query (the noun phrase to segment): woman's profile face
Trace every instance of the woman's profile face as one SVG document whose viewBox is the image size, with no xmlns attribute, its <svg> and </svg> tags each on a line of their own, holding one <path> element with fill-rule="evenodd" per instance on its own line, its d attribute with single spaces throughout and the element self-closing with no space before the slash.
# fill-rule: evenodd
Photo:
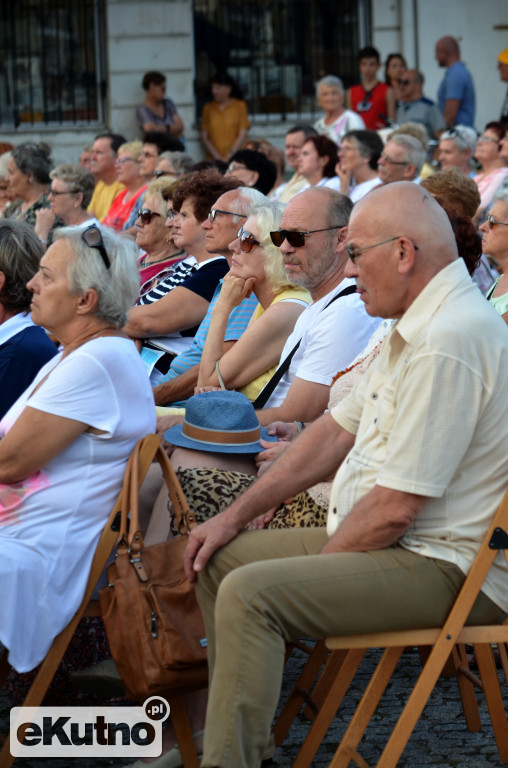
<svg viewBox="0 0 508 768">
<path fill-rule="evenodd" d="M 322 158 L 318 153 L 316 148 L 312 142 L 308 141 L 303 146 L 298 159 L 298 172 L 306 178 L 312 177 L 317 173 L 322 174 L 322 170 L 327 161 L 327 157 Z"/>
<path fill-rule="evenodd" d="M 475 152 L 475 156 L 481 164 L 482 163 L 498 159 L 500 151 L 500 144 L 498 134 L 492 128 L 484 131 L 477 141 Z"/>
<path fill-rule="evenodd" d="M 126 186 L 128 187 L 131 185 L 136 183 L 140 178 L 140 168 L 138 160 L 129 152 L 123 152 L 115 159 L 115 169 L 118 180 Z"/>
<path fill-rule="evenodd" d="M 488 220 L 479 227 L 482 234 L 482 252 L 496 259 L 508 259 L 508 204 L 500 200 L 494 203 L 489 212 L 489 216 L 493 217 L 496 223 L 491 227 Z"/>
<path fill-rule="evenodd" d="M 31 186 L 29 180 L 29 176 L 21 171 L 16 164 L 14 158 L 11 156 L 8 163 L 7 179 L 9 186 L 9 190 L 11 199 L 22 198 L 20 199 L 25 199 L 29 193 Z"/>
<path fill-rule="evenodd" d="M 231 262 L 230 274 L 236 277 L 240 277 L 244 279 L 250 278 L 254 278 L 258 281 L 262 281 L 265 277 L 265 265 L 264 248 L 259 245 L 253 245 L 252 249 L 247 253 L 241 250 L 240 243 L 240 239 L 236 238 L 229 246 L 233 254 Z M 249 217 L 242 226 L 243 231 L 251 234 L 256 241 L 260 241 L 259 231 L 255 217 Z"/>
<path fill-rule="evenodd" d="M 70 212 L 80 207 L 79 203 L 79 199 L 74 191 L 73 185 L 59 178 L 52 179 L 50 190 L 48 194 L 51 209 L 54 214 L 65 222 Z"/>
<path fill-rule="evenodd" d="M 442 139 L 439 146 L 439 160 L 442 171 L 452 167 L 457 167 L 467 173 L 467 165 L 468 167 L 469 154 L 468 150 L 462 150 L 458 148 L 452 139 Z"/>
<path fill-rule="evenodd" d="M 52 244 L 41 260 L 38 272 L 27 284 L 28 289 L 33 292 L 30 308 L 34 322 L 53 333 L 57 338 L 61 338 L 61 334 L 77 316 L 77 308 L 82 296 L 70 293 L 69 287 L 68 266 L 74 257 L 73 250 L 66 240 L 61 239 Z M 90 248 L 90 258 L 101 258 L 98 252 Z"/>
<path fill-rule="evenodd" d="M 136 241 L 137 245 L 149 254 L 160 249 L 164 249 L 167 241 L 168 231 L 165 225 L 166 219 L 159 215 L 161 200 L 158 200 L 154 197 L 145 196 L 143 203 L 143 210 L 148 210 L 154 213 L 150 221 L 144 224 L 139 215 L 135 222 L 136 232 Z"/>
</svg>

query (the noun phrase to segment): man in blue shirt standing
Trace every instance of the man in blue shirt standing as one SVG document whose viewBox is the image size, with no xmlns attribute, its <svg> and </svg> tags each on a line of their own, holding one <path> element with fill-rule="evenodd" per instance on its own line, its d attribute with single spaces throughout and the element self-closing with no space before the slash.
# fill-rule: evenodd
<svg viewBox="0 0 508 768">
<path fill-rule="evenodd" d="M 435 51 L 435 57 L 440 67 L 446 67 L 447 70 L 438 90 L 438 104 L 446 123 L 447 129 L 459 124 L 474 127 L 475 109 L 475 93 L 472 78 L 464 63 L 460 59 L 460 51 L 458 43 L 452 36 L 446 36 L 437 41 Z"/>
</svg>

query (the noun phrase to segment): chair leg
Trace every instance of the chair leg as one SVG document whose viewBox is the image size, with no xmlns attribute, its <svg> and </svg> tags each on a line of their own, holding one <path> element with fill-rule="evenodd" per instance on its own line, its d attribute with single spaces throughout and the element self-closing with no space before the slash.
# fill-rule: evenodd
<svg viewBox="0 0 508 768">
<path fill-rule="evenodd" d="M 312 692 L 312 705 L 307 705 L 304 711 L 304 716 L 308 719 L 314 719 L 326 696 L 334 679 L 338 675 L 348 651 L 342 650 L 335 650 L 330 653 L 326 661 L 323 669 L 317 680 Z"/>
<path fill-rule="evenodd" d="M 318 641 L 312 650 L 309 657 L 282 710 L 278 717 L 273 729 L 273 734 L 277 747 L 281 744 L 287 735 L 292 724 L 297 715 L 305 696 L 304 692 L 308 692 L 329 652 L 323 641 Z"/>
<path fill-rule="evenodd" d="M 185 703 L 184 696 L 178 696 L 169 700 L 172 721 L 183 763 L 184 768 L 199 768 L 199 763 L 193 739 L 191 727 L 189 722 Z"/>
<path fill-rule="evenodd" d="M 503 762 L 508 762 L 508 724 L 502 698 L 497 671 L 492 651 L 491 645 L 483 643 L 474 646 L 475 653 L 480 674 L 483 682 L 484 690 L 494 733 L 500 757 Z"/>
<path fill-rule="evenodd" d="M 367 765 L 356 749 L 368 725 L 389 682 L 395 668 L 404 650 L 404 647 L 386 648 L 368 684 L 337 750 L 328 768 L 347 768 L 351 759 L 363 768 Z M 397 760 L 394 761 L 391 768 L 395 767 Z"/>
<path fill-rule="evenodd" d="M 475 693 L 473 687 L 475 685 L 481 688 L 481 682 L 470 672 L 467 660 L 466 647 L 463 644 L 455 646 L 451 656 L 453 662 L 458 686 L 467 726 L 470 732 L 480 732 L 482 725 Z"/>
<path fill-rule="evenodd" d="M 343 663 L 328 687 L 328 691 L 321 705 L 315 720 L 293 764 L 293 768 L 307 768 L 311 765 L 315 755 L 334 717 L 365 654 L 366 649 L 353 649 L 345 653 L 337 650 L 337 659 L 342 658 Z"/>
</svg>

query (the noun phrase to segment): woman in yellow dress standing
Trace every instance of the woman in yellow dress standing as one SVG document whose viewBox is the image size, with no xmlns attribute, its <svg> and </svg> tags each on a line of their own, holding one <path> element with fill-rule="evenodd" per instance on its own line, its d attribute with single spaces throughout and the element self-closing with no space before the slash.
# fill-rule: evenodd
<svg viewBox="0 0 508 768">
<path fill-rule="evenodd" d="M 211 89 L 213 97 L 213 101 L 207 103 L 203 106 L 201 129 L 201 140 L 207 152 L 208 157 L 228 162 L 230 157 L 243 145 L 251 124 L 247 112 L 247 106 L 239 89 L 233 78 L 227 74 L 213 76 L 211 83 Z"/>
</svg>

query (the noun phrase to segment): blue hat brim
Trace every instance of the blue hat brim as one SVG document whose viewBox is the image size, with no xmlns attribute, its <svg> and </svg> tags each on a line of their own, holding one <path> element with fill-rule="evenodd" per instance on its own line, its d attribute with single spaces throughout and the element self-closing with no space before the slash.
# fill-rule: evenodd
<svg viewBox="0 0 508 768">
<path fill-rule="evenodd" d="M 188 437 L 182 433 L 183 425 L 180 424 L 173 427 L 165 432 L 164 437 L 167 442 L 175 446 L 208 452 L 219 453 L 242 454 L 256 454 L 264 450 L 259 441 L 245 444 L 222 444 L 218 443 L 202 442 Z M 277 442 L 278 440 L 277 436 L 269 435 L 265 428 L 261 426 L 261 438 L 266 441 Z"/>
</svg>

